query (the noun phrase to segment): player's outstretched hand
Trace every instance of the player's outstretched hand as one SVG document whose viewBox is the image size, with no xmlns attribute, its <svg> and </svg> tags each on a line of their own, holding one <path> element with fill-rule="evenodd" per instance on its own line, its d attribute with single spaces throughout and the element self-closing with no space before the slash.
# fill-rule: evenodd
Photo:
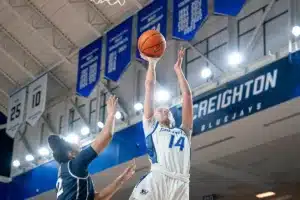
<svg viewBox="0 0 300 200">
<path fill-rule="evenodd" d="M 178 52 L 178 56 L 177 61 L 174 66 L 175 73 L 176 72 L 181 72 L 182 70 L 182 66 L 183 58 L 185 54 L 185 50 L 187 50 L 183 47 L 182 46 Z"/>
<path fill-rule="evenodd" d="M 145 60 L 150 64 L 156 65 L 157 63 L 160 59 L 160 56 L 159 58 L 155 58 L 149 57 L 145 55 L 142 53 L 140 53 L 141 57 Z"/>
<path fill-rule="evenodd" d="M 132 164 L 124 170 L 124 171 L 120 176 L 120 180 L 122 185 L 125 181 L 127 181 L 132 178 L 135 173 L 136 166 L 135 162 L 132 162 Z"/>
<path fill-rule="evenodd" d="M 107 102 L 107 111 L 108 115 L 115 115 L 117 109 L 116 106 L 117 108 L 118 99 L 115 95 L 111 95 L 113 96 L 110 96 Z"/>
</svg>

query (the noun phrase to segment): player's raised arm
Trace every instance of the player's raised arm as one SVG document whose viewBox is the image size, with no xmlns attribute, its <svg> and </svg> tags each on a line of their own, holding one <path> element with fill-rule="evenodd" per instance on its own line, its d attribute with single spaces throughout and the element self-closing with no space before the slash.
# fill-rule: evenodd
<svg viewBox="0 0 300 200">
<path fill-rule="evenodd" d="M 191 90 L 182 70 L 182 65 L 183 57 L 185 53 L 185 49 L 181 48 L 178 52 L 178 58 L 176 63 L 174 67 L 178 80 L 180 88 L 182 95 L 182 127 L 185 132 L 188 133 L 192 130 L 193 124 L 193 111 L 192 94 Z"/>
<path fill-rule="evenodd" d="M 158 59 L 154 58 L 150 58 L 145 56 L 141 54 L 141 55 L 144 59 L 148 61 L 148 67 L 146 75 L 145 86 L 145 91 L 144 110 L 144 117 L 147 119 L 149 119 L 153 117 L 154 113 L 154 96 L 156 80 L 156 65 L 158 61 Z"/>
<path fill-rule="evenodd" d="M 112 137 L 114 130 L 115 120 L 115 116 L 118 99 L 114 96 L 111 96 L 107 102 L 107 116 L 106 121 L 104 127 L 101 131 L 96 137 L 96 138 L 91 145 L 91 146 L 98 155 L 109 143 Z"/>
</svg>

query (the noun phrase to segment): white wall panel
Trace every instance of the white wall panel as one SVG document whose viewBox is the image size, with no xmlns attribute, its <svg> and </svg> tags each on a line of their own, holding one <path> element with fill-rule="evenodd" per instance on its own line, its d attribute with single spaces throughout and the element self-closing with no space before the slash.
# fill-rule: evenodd
<svg viewBox="0 0 300 200">
<path fill-rule="evenodd" d="M 256 27 L 260 20 L 261 20 L 263 13 L 263 11 L 261 10 L 259 11 L 258 11 L 248 17 L 245 18 L 239 21 L 239 33 L 240 35 Z"/>
<path fill-rule="evenodd" d="M 209 43 L 208 50 L 210 50 L 214 49 L 227 42 L 228 42 L 228 33 L 227 28 L 226 30 L 222 30 L 224 31 L 219 32 L 208 39 L 208 45 Z"/>
<path fill-rule="evenodd" d="M 266 48 L 267 52 L 269 51 L 273 52 L 273 53 L 278 51 L 282 48 L 288 45 L 288 20 L 288 13 L 284 14 L 279 17 L 274 19 L 266 24 Z"/>
<path fill-rule="evenodd" d="M 199 43 L 195 45 L 194 46 L 203 54 L 205 54 L 207 51 L 207 40 L 203 40 L 205 41 L 202 41 Z M 199 57 L 199 53 L 194 51 L 193 49 L 189 48 L 187 51 L 187 60 L 188 62 L 198 57 Z"/>
<path fill-rule="evenodd" d="M 267 21 L 272 18 L 278 15 L 287 10 L 288 10 L 288 1 L 286 0 L 280 0 L 278 1 L 274 4 L 272 9 L 270 11 L 266 19 L 266 21 Z"/>
<path fill-rule="evenodd" d="M 214 64 L 223 69 L 226 71 L 227 67 L 228 69 L 227 58 L 228 53 L 227 50 L 228 50 L 227 48 L 228 44 L 224 45 L 218 48 L 211 52 L 209 52 L 208 57 Z"/>
<path fill-rule="evenodd" d="M 207 80 L 202 79 L 201 76 L 201 71 L 203 68 L 208 66 L 204 59 L 200 58 L 201 59 L 198 59 L 189 63 L 187 66 L 188 67 L 187 72 L 187 78 L 189 82 L 191 88 L 195 88 Z"/>
<path fill-rule="evenodd" d="M 249 52 L 247 55 L 244 55 L 244 59 L 246 64 L 253 62 L 258 59 L 263 57 L 264 55 L 263 35 L 263 31 L 261 28 L 260 30 L 257 39 L 257 41 L 255 45 L 252 47 L 255 47 L 251 50 Z M 240 48 L 239 49 L 243 52 L 247 45 L 248 45 L 249 41 L 252 36 L 254 31 L 250 31 L 242 36 L 240 36 L 239 40 L 240 44 Z"/>
</svg>

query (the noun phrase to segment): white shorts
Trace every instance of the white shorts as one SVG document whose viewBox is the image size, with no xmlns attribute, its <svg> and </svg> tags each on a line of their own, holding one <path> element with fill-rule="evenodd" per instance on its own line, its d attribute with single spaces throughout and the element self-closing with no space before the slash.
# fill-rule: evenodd
<svg viewBox="0 0 300 200">
<path fill-rule="evenodd" d="M 189 200 L 189 183 L 181 180 L 175 179 L 160 173 L 161 172 L 153 171 L 147 175 L 141 179 L 141 180 L 136 186 L 134 189 L 132 194 L 129 200 Z"/>
</svg>

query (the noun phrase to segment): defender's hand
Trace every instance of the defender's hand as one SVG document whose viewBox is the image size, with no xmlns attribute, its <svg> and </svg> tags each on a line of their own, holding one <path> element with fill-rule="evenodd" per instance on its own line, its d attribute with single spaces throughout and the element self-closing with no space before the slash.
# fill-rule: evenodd
<svg viewBox="0 0 300 200">
<path fill-rule="evenodd" d="M 115 115 L 117 109 L 116 106 L 117 108 L 118 98 L 117 99 L 115 95 L 114 95 L 112 96 L 110 96 L 107 102 L 107 111 L 108 115 Z"/>
<path fill-rule="evenodd" d="M 120 175 L 119 179 L 121 184 L 122 184 L 126 181 L 127 181 L 132 178 L 135 173 L 136 166 L 137 165 L 133 162 L 130 166 L 126 168 L 124 172 Z"/>
<path fill-rule="evenodd" d="M 181 72 L 182 70 L 182 66 L 183 58 L 185 54 L 185 50 L 187 49 L 184 48 L 182 46 L 178 52 L 178 57 L 177 61 L 174 66 L 175 73 L 176 72 Z"/>
</svg>

